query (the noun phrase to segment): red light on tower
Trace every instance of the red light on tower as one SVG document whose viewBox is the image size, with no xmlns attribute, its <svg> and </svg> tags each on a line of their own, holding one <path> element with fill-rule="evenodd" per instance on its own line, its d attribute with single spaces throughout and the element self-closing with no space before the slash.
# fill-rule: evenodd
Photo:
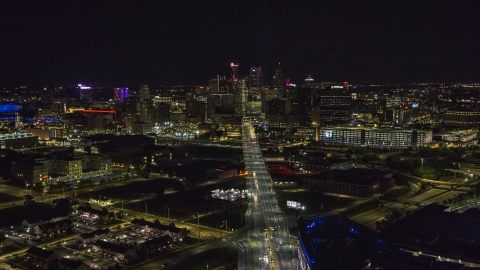
<svg viewBox="0 0 480 270">
<path fill-rule="evenodd" d="M 281 62 L 278 62 L 278 65 L 281 65 Z"/>
<path fill-rule="evenodd" d="M 346 81 L 345 80 L 344 85 L 347 85 L 349 83 Z"/>
</svg>

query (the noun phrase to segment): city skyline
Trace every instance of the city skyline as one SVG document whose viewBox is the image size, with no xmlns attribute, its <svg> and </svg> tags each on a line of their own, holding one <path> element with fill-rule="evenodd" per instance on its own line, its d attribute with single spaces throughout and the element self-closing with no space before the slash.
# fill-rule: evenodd
<svg viewBox="0 0 480 270">
<path fill-rule="evenodd" d="M 36 3 L 2 2 L 1 36 L 3 41 L 0 60 L 3 64 L 0 79 L 4 84 L 56 84 L 80 82 L 101 83 L 152 82 L 178 84 L 205 84 L 217 75 L 228 75 L 230 62 L 239 63 L 239 74 L 247 76 L 250 66 L 262 66 L 265 84 L 270 85 L 279 61 L 286 77 L 298 85 L 310 74 L 317 81 L 344 81 L 361 82 L 365 81 L 396 82 L 428 81 L 445 82 L 474 82 L 478 80 L 476 72 L 480 66 L 479 37 L 475 35 L 480 20 L 475 12 L 480 4 L 475 1 L 449 2 L 438 4 L 434 2 L 387 2 L 351 3 L 344 5 L 323 1 L 300 3 L 257 1 L 248 1 L 243 4 L 212 2 L 194 7 L 185 2 L 99 3 L 93 2 L 79 2 L 59 3 L 50 2 Z"/>
</svg>

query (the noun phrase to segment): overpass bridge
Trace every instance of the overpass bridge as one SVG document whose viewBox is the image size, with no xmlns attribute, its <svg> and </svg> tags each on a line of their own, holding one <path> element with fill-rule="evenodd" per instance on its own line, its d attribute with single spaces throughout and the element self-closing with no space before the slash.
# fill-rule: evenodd
<svg viewBox="0 0 480 270">
<path fill-rule="evenodd" d="M 480 169 L 479 171 L 476 167 L 475 169 L 471 168 L 473 169 L 444 169 L 450 171 L 454 173 L 455 178 L 457 177 L 457 173 L 464 174 L 470 174 L 474 175 L 476 179 L 479 179 L 480 173 Z"/>
<path fill-rule="evenodd" d="M 479 180 L 470 181 L 467 183 L 456 183 L 445 181 L 432 180 L 423 178 L 421 178 L 421 182 L 424 183 L 428 183 L 432 184 L 433 187 L 441 189 L 443 187 L 438 187 L 441 186 L 450 186 L 450 190 L 453 190 L 464 191 L 466 190 L 457 189 L 460 187 L 467 187 L 471 189 L 473 189 L 479 182 Z"/>
</svg>

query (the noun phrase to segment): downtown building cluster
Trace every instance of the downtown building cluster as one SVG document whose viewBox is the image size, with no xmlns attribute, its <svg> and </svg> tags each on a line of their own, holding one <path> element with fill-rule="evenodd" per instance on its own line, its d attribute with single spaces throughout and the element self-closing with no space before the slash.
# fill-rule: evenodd
<svg viewBox="0 0 480 270">
<path fill-rule="evenodd" d="M 216 75 L 205 85 L 185 85 L 127 84 L 122 86 L 93 84 L 88 85 L 82 84 L 68 86 L 23 86 L 4 90 L 0 93 L 3 104 L 0 109 L 0 128 L 10 135 L 0 138 L 2 148 L 18 148 L 38 145 L 58 144 L 63 140 L 69 145 L 82 144 L 72 139 L 84 134 L 147 135 L 164 139 L 217 139 L 238 138 L 242 117 L 250 117 L 266 130 L 258 136 L 273 142 L 287 140 L 315 141 L 323 145 L 336 144 L 385 148 L 402 148 L 428 145 L 440 137 L 442 141 L 469 143 L 475 138 L 475 133 L 464 131 L 478 128 L 478 102 L 474 97 L 479 88 L 477 84 L 386 84 L 315 81 L 310 74 L 301 84 L 295 84 L 288 79 L 279 64 L 272 76 L 265 76 L 261 66 L 250 67 L 248 74 L 241 74 L 239 64 L 231 63 L 229 75 Z M 14 135 L 11 131 L 26 132 L 31 135 Z M 32 137 L 38 136 L 38 144 L 35 138 L 28 141 L 19 137 Z M 449 128 L 456 129 L 450 133 Z"/>
</svg>

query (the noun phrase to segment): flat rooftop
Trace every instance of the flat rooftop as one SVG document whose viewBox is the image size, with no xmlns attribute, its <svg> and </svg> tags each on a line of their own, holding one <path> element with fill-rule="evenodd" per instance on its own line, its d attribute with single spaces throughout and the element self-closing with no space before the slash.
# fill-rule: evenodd
<svg viewBox="0 0 480 270">
<path fill-rule="evenodd" d="M 391 173 L 377 170 L 358 168 L 352 168 L 345 170 L 331 170 L 322 172 L 304 177 L 307 179 L 326 180 L 334 182 L 346 183 L 351 184 L 362 185 L 366 185 L 378 182 L 381 178 L 388 179 L 392 178 L 393 174 Z"/>
<path fill-rule="evenodd" d="M 297 220 L 299 231 L 299 235 L 300 247 L 303 253 L 307 254 L 310 267 L 314 270 L 319 269 L 361 269 L 362 263 L 369 258 L 369 252 L 373 247 L 374 239 L 377 233 L 370 229 L 345 217 L 336 215 L 318 215 L 320 216 L 302 217 Z"/>
<path fill-rule="evenodd" d="M 380 237 L 387 241 L 413 247 L 420 249 L 428 249 L 440 256 L 456 253 L 461 254 L 465 261 L 471 260 L 480 261 L 480 231 L 478 227 L 480 223 L 480 209 L 473 208 L 469 209 L 462 213 L 451 212 L 449 206 L 430 204 L 383 229 Z M 439 240 L 434 244 L 429 244 L 428 240 L 439 236 Z"/>
</svg>

